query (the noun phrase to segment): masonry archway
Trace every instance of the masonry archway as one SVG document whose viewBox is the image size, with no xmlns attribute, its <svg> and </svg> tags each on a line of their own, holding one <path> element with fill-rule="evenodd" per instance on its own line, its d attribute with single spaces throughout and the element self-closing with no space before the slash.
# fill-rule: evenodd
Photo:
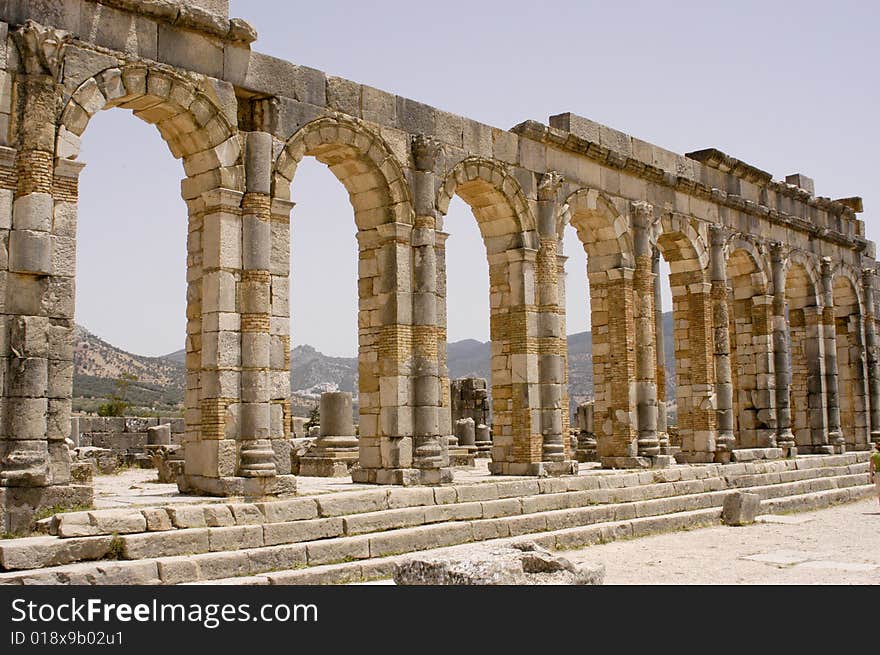
<svg viewBox="0 0 880 655">
<path fill-rule="evenodd" d="M 661 231 L 657 241 L 657 247 L 670 268 L 669 280 L 672 296 L 674 329 L 673 336 L 676 367 L 677 426 L 683 454 L 708 461 L 714 456 L 717 427 L 715 383 L 714 341 L 708 266 L 709 254 L 705 237 L 686 217 L 668 212 L 661 218 Z"/>
<path fill-rule="evenodd" d="M 728 276 L 728 306 L 734 409 L 734 430 L 737 448 L 750 448 L 767 447 L 775 437 L 775 406 L 773 402 L 773 364 L 771 311 L 772 307 L 766 268 L 766 259 L 753 243 L 741 238 L 730 240 L 726 267 Z"/>
<path fill-rule="evenodd" d="M 279 291 L 273 294 L 272 313 L 279 323 L 271 338 L 278 342 L 285 356 L 275 369 L 278 374 L 290 368 L 289 310 L 286 294 L 289 274 L 290 204 L 286 204 L 299 161 L 308 156 L 326 165 L 348 192 L 357 231 L 358 254 L 358 357 L 359 465 L 366 482 L 390 482 L 376 477 L 413 469 L 412 449 L 401 444 L 413 435 L 412 409 L 407 402 L 411 361 L 412 326 L 411 321 L 412 302 L 410 238 L 413 226 L 413 209 L 410 195 L 401 166 L 381 137 L 359 122 L 340 116 L 327 116 L 308 123 L 289 138 L 274 164 L 273 197 L 284 204 L 272 217 L 273 240 L 283 252 L 274 252 L 271 267 L 272 283 Z M 287 393 L 280 378 L 274 401 L 283 405 Z"/>
<path fill-rule="evenodd" d="M 30 112 L 24 132 L 31 130 L 30 121 L 55 123 L 54 173 L 61 182 L 47 188 L 37 173 L 46 167 L 38 161 L 45 154 L 39 150 L 24 150 L 20 155 L 23 173 L 20 177 L 18 195 L 28 203 L 16 218 L 23 227 L 49 202 L 48 224 L 41 227 L 57 242 L 50 259 L 12 262 L 8 292 L 19 297 L 58 298 L 53 307 L 16 307 L 17 322 L 37 326 L 48 312 L 50 338 L 60 345 L 47 358 L 52 381 L 43 427 L 34 423 L 29 429 L 49 438 L 49 484 L 64 483 L 69 475 L 63 438 L 68 435 L 72 377 L 63 371 L 72 369 L 74 271 L 76 254 L 77 182 L 80 138 L 97 111 L 118 107 L 131 110 L 137 117 L 156 126 L 175 158 L 182 159 L 186 176 L 180 188 L 189 210 L 187 276 L 187 384 L 185 396 L 186 439 L 197 441 L 209 432 L 214 444 L 237 428 L 226 414 L 228 407 L 218 392 L 220 374 L 214 364 L 205 367 L 201 354 L 204 348 L 217 352 L 220 333 L 207 330 L 201 318 L 219 301 L 202 293 L 205 286 L 216 280 L 206 270 L 220 254 L 216 226 L 205 221 L 211 194 L 221 187 L 240 191 L 242 183 L 241 144 L 235 128 L 225 117 L 216 102 L 193 81 L 166 70 L 136 65 L 108 68 L 84 80 L 67 99 L 57 116 L 44 116 L 38 111 Z M 9 462 L 27 462 L 24 466 L 6 463 L 2 468 L 7 479 L 21 475 L 40 478 L 41 457 L 21 457 L 7 452 Z M 206 244 L 213 234 L 214 252 Z M 21 93 L 39 93 L 34 86 Z M 36 107 L 46 106 L 31 98 Z"/>
<path fill-rule="evenodd" d="M 492 472 L 502 474 L 528 473 L 532 464 L 540 463 L 543 457 L 537 343 L 534 323 L 535 309 L 535 270 L 537 251 L 536 223 L 528 202 L 518 182 L 498 162 L 473 156 L 458 162 L 445 177 L 438 191 L 436 205 L 440 215 L 446 215 L 452 196 L 458 196 L 469 206 L 476 220 L 485 246 L 489 267 L 489 288 L 491 363 L 491 399 L 493 422 Z"/>
<path fill-rule="evenodd" d="M 632 237 L 626 215 L 611 198 L 596 190 L 585 188 L 570 193 L 562 204 L 558 230 L 560 234 L 566 225 L 573 227 L 587 255 L 587 270 L 591 328 L 594 406 L 594 426 L 597 444 L 597 455 L 600 459 L 635 455 L 637 451 L 637 426 L 634 395 L 630 386 L 635 374 L 635 331 L 633 315 L 633 281 L 634 261 Z"/>
<path fill-rule="evenodd" d="M 826 409 L 825 399 L 822 393 L 825 370 L 824 359 L 824 345 L 820 334 L 821 310 L 817 294 L 818 283 L 813 264 L 805 258 L 792 254 L 786 274 L 785 285 L 786 317 L 790 350 L 790 371 L 791 377 L 790 392 L 791 426 L 798 447 L 809 453 L 813 448 L 827 442 L 825 413 Z"/>
<path fill-rule="evenodd" d="M 861 303 L 857 283 L 858 279 L 843 268 L 833 279 L 834 342 L 836 347 L 838 380 L 838 397 L 840 416 L 840 426 L 848 450 L 863 450 L 869 447 L 869 434 L 867 405 L 866 364 L 864 356 L 864 341 Z"/>
</svg>

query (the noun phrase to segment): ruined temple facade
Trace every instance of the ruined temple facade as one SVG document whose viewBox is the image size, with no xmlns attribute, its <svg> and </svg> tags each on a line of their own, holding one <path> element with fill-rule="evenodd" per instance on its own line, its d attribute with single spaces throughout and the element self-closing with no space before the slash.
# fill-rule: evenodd
<svg viewBox="0 0 880 655">
<path fill-rule="evenodd" d="M 668 459 L 656 306 L 659 256 L 670 262 L 674 317 L 680 461 L 725 462 L 737 448 L 779 448 L 783 455 L 864 449 L 880 437 L 874 245 L 865 239 L 860 200 L 815 197 L 810 180 L 798 174 L 776 182 L 768 173 L 711 148 L 681 156 L 569 113 L 503 131 L 374 88 L 260 54 L 251 47 L 257 35 L 246 22 L 230 18 L 223 0 L 5 0 L 0 3 L 0 397 L 0 488 L 10 497 L 69 484 L 68 435 L 72 384 L 77 201 L 80 141 L 96 112 L 126 110 L 152 124 L 182 166 L 181 192 L 188 208 L 185 466 L 180 488 L 204 494 L 253 496 L 294 492 L 296 479 L 278 465 L 290 437 L 289 234 L 297 165 L 306 156 L 325 163 L 349 192 L 359 243 L 359 465 L 351 474 L 356 482 L 436 485 L 451 480 L 446 437 L 452 433 L 446 352 L 445 213 L 454 195 L 472 207 L 489 261 L 493 434 L 490 470 L 498 475 L 558 475 L 577 471 L 569 440 L 563 230 L 572 226 L 587 254 L 593 343 L 597 456 L 605 467 L 659 466 Z"/>
</svg>

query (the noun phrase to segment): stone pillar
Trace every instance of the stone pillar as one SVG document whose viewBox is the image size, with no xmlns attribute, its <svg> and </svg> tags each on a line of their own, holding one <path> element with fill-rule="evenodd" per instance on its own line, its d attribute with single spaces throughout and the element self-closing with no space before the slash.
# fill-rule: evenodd
<svg viewBox="0 0 880 655">
<path fill-rule="evenodd" d="M 790 391 L 791 378 L 790 369 L 791 361 L 789 339 L 786 318 L 786 295 L 785 291 L 786 279 L 785 261 L 786 253 L 781 243 L 775 241 L 771 246 L 771 267 L 773 290 L 772 318 L 776 414 L 777 418 L 777 446 L 783 450 L 787 456 L 796 455 L 795 439 L 791 429 Z"/>
<path fill-rule="evenodd" d="M 714 331 L 714 354 L 718 419 L 718 435 L 716 439 L 716 461 L 728 462 L 736 441 L 734 433 L 733 384 L 731 367 L 730 324 L 725 247 L 728 231 L 720 226 L 712 225 L 710 229 L 710 239 L 711 249 L 710 256 L 712 311 Z"/>
<path fill-rule="evenodd" d="M 638 439 L 638 455 L 642 457 L 652 457 L 660 454 L 660 445 L 657 434 L 657 408 L 656 369 L 654 296 L 655 278 L 653 271 L 653 257 L 652 234 L 656 222 L 653 207 L 646 202 L 634 202 L 631 207 L 634 231 L 635 267 L 633 284 L 634 290 L 634 320 L 636 331 L 636 384 Z"/>
<path fill-rule="evenodd" d="M 864 326 L 869 398 L 869 417 L 870 439 L 874 444 L 880 444 L 880 348 L 878 348 L 875 300 L 875 277 L 876 273 L 874 268 L 864 268 L 862 272 L 862 281 L 864 304 Z"/>
<path fill-rule="evenodd" d="M 43 487 L 53 484 L 66 484 L 69 480 L 69 456 L 66 466 L 59 449 L 54 472 L 48 434 L 48 338 L 50 318 L 40 301 L 52 278 L 53 177 L 54 173 L 56 84 L 51 71 L 42 63 L 40 41 L 45 38 L 65 39 L 67 34 L 29 22 L 13 34 L 25 70 L 15 78 L 15 94 L 18 99 L 18 124 L 16 166 L 17 182 L 12 203 L 11 225 L 6 224 L 8 243 L 7 272 L 4 276 L 5 349 L 3 362 L 5 366 L 3 445 L 0 449 L 0 484 L 6 487 Z"/>
<path fill-rule="evenodd" d="M 661 255 L 658 247 L 654 247 L 652 254 L 652 272 L 654 276 L 653 292 L 654 296 L 654 320 L 656 369 L 655 380 L 657 391 L 657 405 L 658 409 L 657 424 L 658 440 L 660 444 L 660 453 L 665 454 L 671 454 L 668 430 L 667 411 L 665 344 L 660 273 L 660 261 Z"/>
<path fill-rule="evenodd" d="M 360 331 L 362 372 L 358 380 L 362 407 L 359 465 L 352 470 L 353 481 L 384 484 L 439 484 L 451 481 L 447 438 L 440 439 L 440 416 L 442 397 L 439 362 L 442 355 L 438 342 L 446 333 L 438 326 L 437 309 L 438 266 L 435 245 L 437 211 L 435 204 L 436 175 L 442 154 L 440 143 L 419 134 L 411 143 L 415 169 L 413 173 L 414 225 L 399 223 L 380 224 L 374 231 L 361 230 L 358 235 L 362 266 L 372 268 L 376 277 L 370 287 L 361 290 L 361 308 L 366 304 L 379 309 L 360 313 L 362 325 Z M 367 340 L 378 344 L 376 359 L 365 367 L 364 344 Z M 378 425 L 372 421 L 376 408 L 378 412 Z M 365 399 L 370 416 L 365 416 Z"/>
<path fill-rule="evenodd" d="M 455 434 L 458 440 L 458 445 L 466 449 L 470 452 L 476 451 L 476 428 L 474 420 L 469 417 L 467 418 L 459 419 L 455 421 Z"/>
<path fill-rule="evenodd" d="M 358 456 L 358 441 L 353 421 L 353 412 L 352 395 L 347 392 L 325 392 L 320 397 L 320 434 L 311 450 L 300 459 L 300 475 L 319 477 L 346 477 L 357 462 Z"/>
<path fill-rule="evenodd" d="M 821 332 L 824 343 L 824 364 L 825 368 L 824 385 L 824 396 L 826 407 L 826 419 L 827 432 L 822 435 L 823 441 L 815 445 L 814 451 L 821 452 L 843 452 L 845 448 L 845 440 L 841 425 L 838 364 L 836 338 L 833 285 L 833 263 L 830 257 L 823 257 L 821 261 L 821 291 L 822 295 Z"/>
<path fill-rule="evenodd" d="M 638 458 L 635 379 L 636 369 L 635 355 L 636 351 L 633 300 L 633 269 L 623 266 L 615 269 L 589 270 L 595 399 L 594 412 L 598 457 L 604 468 L 626 468 L 642 465 Z"/>
<path fill-rule="evenodd" d="M 270 133 L 252 132 L 246 135 L 245 194 L 223 188 L 206 191 L 200 198 L 201 299 L 197 306 L 201 327 L 198 347 L 192 350 L 201 356 L 198 386 L 199 405 L 197 433 L 190 434 L 191 424 L 188 418 L 185 473 L 177 479 L 180 491 L 225 496 L 256 496 L 290 494 L 296 490 L 295 478 L 291 474 L 284 405 L 285 386 L 273 395 L 272 351 L 277 344 L 273 344 L 272 314 L 281 312 L 280 321 L 286 323 L 287 291 L 286 268 L 273 264 L 273 215 L 285 212 L 283 207 L 272 207 L 271 184 L 273 141 Z M 275 370 L 289 357 L 281 341 L 282 352 L 276 356 Z M 278 328 L 274 331 L 283 337 L 290 331 Z"/>
<path fill-rule="evenodd" d="M 535 278 L 536 284 L 538 369 L 541 411 L 542 460 L 561 470 L 566 467 L 571 472 L 572 462 L 567 442 L 568 437 L 563 416 L 569 410 L 563 403 L 566 395 L 563 388 L 565 379 L 566 342 L 559 305 L 558 250 L 559 240 L 556 224 L 558 208 L 558 192 L 563 179 L 557 172 L 549 172 L 540 178 L 538 190 L 537 216 L 540 247 L 537 254 Z"/>
</svg>

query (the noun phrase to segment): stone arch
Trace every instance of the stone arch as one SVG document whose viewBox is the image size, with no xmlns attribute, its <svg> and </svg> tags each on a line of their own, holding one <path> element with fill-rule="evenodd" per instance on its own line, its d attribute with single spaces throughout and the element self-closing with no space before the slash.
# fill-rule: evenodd
<svg viewBox="0 0 880 655">
<path fill-rule="evenodd" d="M 686 453 L 708 457 L 712 456 L 717 422 L 715 392 L 714 330 L 709 277 L 709 250 L 704 225 L 687 216 L 673 212 L 667 212 L 661 215 L 656 247 L 670 268 L 669 280 L 672 294 L 673 328 L 673 343 L 676 363 L 675 380 L 677 415 L 677 427 L 682 449 Z"/>
<path fill-rule="evenodd" d="M 476 219 L 490 257 L 514 248 L 535 245 L 536 220 L 520 184 L 502 163 L 480 157 L 468 157 L 456 164 L 445 177 L 437 192 L 436 205 L 440 214 L 445 216 L 453 196 L 457 195 L 469 205 Z"/>
<path fill-rule="evenodd" d="M 562 204 L 557 223 L 557 229 L 560 240 L 565 226 L 570 224 L 575 230 L 587 253 L 589 270 L 601 271 L 613 268 L 634 266 L 632 233 L 626 215 L 620 211 L 611 198 L 601 191 L 590 188 L 582 188 L 571 193 Z"/>
<path fill-rule="evenodd" d="M 861 450 L 868 447 L 870 429 L 868 424 L 867 373 L 865 357 L 863 325 L 863 309 L 860 291 L 859 276 L 846 265 L 839 265 L 832 274 L 833 324 L 825 326 L 833 329 L 833 346 L 836 351 L 838 397 L 841 431 L 849 450 Z M 830 342 L 826 347 L 832 347 Z"/>
<path fill-rule="evenodd" d="M 273 181 L 273 197 L 289 200 L 291 184 L 295 176 L 297 166 L 304 156 L 311 156 L 327 166 L 348 191 L 358 229 L 368 230 L 387 223 L 413 224 L 414 216 L 410 189 L 401 165 L 381 136 L 359 121 L 340 115 L 329 115 L 311 121 L 288 138 L 275 163 Z"/>
<path fill-rule="evenodd" d="M 819 295 L 819 281 L 816 264 L 813 259 L 800 252 L 791 252 L 788 258 L 785 269 L 785 290 L 786 314 L 790 352 L 790 370 L 791 378 L 789 398 L 791 415 L 791 427 L 797 446 L 809 452 L 814 445 L 824 441 L 826 406 L 824 391 L 825 364 L 822 331 L 822 310 Z"/>
<path fill-rule="evenodd" d="M 304 157 L 310 156 L 325 165 L 347 191 L 357 230 L 358 256 L 358 363 L 359 447 L 361 464 L 369 482 L 403 482 L 402 478 L 380 480 L 375 477 L 377 470 L 385 469 L 389 475 L 402 475 L 401 469 L 412 469 L 411 454 L 391 463 L 387 445 L 401 443 L 401 437 L 413 437 L 412 410 L 408 405 L 405 390 L 412 360 L 413 327 L 412 323 L 411 240 L 414 217 L 411 191 L 402 166 L 382 137 L 359 120 L 331 113 L 311 121 L 289 136 L 274 163 L 272 174 L 272 196 L 279 202 L 288 202 L 298 166 Z M 290 272 L 290 215 L 284 217 L 276 216 L 272 223 L 273 241 L 282 245 L 273 267 L 273 285 L 284 286 L 277 305 L 273 296 L 273 316 L 290 320 L 287 296 Z"/>
<path fill-rule="evenodd" d="M 576 188 L 570 192 L 560 206 L 556 222 L 557 236 L 561 241 L 566 224 L 573 227 L 587 255 L 587 274 L 589 286 L 595 426 L 598 456 L 602 458 L 614 458 L 628 452 L 635 455 L 637 428 L 635 413 L 635 395 L 630 393 L 629 384 L 620 384 L 622 370 L 627 381 L 635 372 L 634 274 L 635 262 L 633 236 L 627 211 L 628 201 L 613 198 L 594 188 Z"/>
<path fill-rule="evenodd" d="M 221 369 L 238 374 L 236 362 L 220 362 L 221 343 L 240 348 L 240 335 L 212 330 L 202 322 L 203 313 L 218 312 L 226 289 L 236 284 L 233 273 L 220 273 L 219 267 L 240 268 L 240 198 L 245 189 L 242 140 L 236 126 L 228 120 L 209 88 L 192 75 L 182 75 L 163 66 L 138 63 L 107 68 L 84 80 L 66 100 L 57 115 L 55 157 L 59 162 L 78 158 L 81 138 L 96 112 L 113 108 L 130 109 L 136 117 L 155 126 L 175 158 L 182 160 L 185 176 L 181 184 L 181 193 L 188 206 L 186 378 L 185 407 L 186 437 L 189 443 L 205 437 L 210 441 L 194 444 L 187 452 L 189 470 L 189 455 L 205 444 L 217 449 L 220 438 L 236 439 L 238 427 L 236 412 L 241 389 L 229 383 L 235 376 L 221 377 Z M 56 202 L 55 215 L 76 216 L 75 202 L 65 204 Z M 212 455 L 201 452 L 198 459 L 203 462 L 211 459 Z M 231 253 L 239 253 L 239 259 L 223 260 Z M 76 233 L 74 217 L 66 227 Z M 222 311 L 235 312 L 238 308 L 230 305 Z M 206 471 L 205 476 L 217 476 L 217 470 Z M 76 257 L 74 248 L 68 256 Z"/>
<path fill-rule="evenodd" d="M 480 157 L 467 157 L 451 168 L 439 184 L 435 200 L 439 216 L 445 216 L 453 196 L 457 195 L 469 206 L 477 222 L 486 250 L 489 267 L 489 296 L 491 355 L 491 401 L 493 420 L 493 441 L 491 471 L 500 474 L 523 474 L 534 471 L 543 459 L 543 443 L 541 431 L 541 398 L 538 374 L 536 276 L 539 243 L 535 216 L 520 184 L 503 163 Z M 441 310 L 441 338 L 445 344 L 445 313 Z M 438 282 L 438 288 L 445 289 L 445 262 L 440 267 L 444 279 Z M 445 351 L 441 355 L 441 371 L 446 370 Z"/>
<path fill-rule="evenodd" d="M 775 419 L 772 389 L 773 355 L 771 314 L 772 306 L 769 292 L 766 254 L 752 240 L 736 235 L 727 242 L 728 308 L 733 394 L 734 430 L 737 448 L 754 448 L 764 446 L 771 442 L 775 432 Z"/>
<path fill-rule="evenodd" d="M 236 126 L 230 123 L 217 103 L 191 79 L 169 70 L 136 64 L 106 69 L 83 81 L 70 97 L 60 113 L 55 155 L 62 159 L 76 159 L 79 152 L 79 141 L 92 117 L 99 111 L 116 107 L 132 110 L 135 116 L 156 126 L 175 158 L 182 159 L 187 176 L 192 179 L 210 175 L 219 184 L 209 187 L 210 180 L 206 177 L 189 186 L 213 188 L 220 187 L 243 192 L 244 183 L 240 165 L 242 161 L 242 142 Z M 187 189 L 185 184 L 183 191 L 186 201 L 198 196 L 198 188 Z"/>
</svg>

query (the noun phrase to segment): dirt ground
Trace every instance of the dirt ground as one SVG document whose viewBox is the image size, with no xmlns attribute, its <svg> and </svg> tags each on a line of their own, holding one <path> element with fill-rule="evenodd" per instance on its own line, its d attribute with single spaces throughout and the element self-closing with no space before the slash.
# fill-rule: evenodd
<svg viewBox="0 0 880 655">
<path fill-rule="evenodd" d="M 601 561 L 606 567 L 605 584 L 880 584 L 880 506 L 875 498 L 813 512 L 774 516 L 760 517 L 760 523 L 743 527 L 721 526 L 634 539 L 559 553 L 575 561 Z"/>
</svg>

